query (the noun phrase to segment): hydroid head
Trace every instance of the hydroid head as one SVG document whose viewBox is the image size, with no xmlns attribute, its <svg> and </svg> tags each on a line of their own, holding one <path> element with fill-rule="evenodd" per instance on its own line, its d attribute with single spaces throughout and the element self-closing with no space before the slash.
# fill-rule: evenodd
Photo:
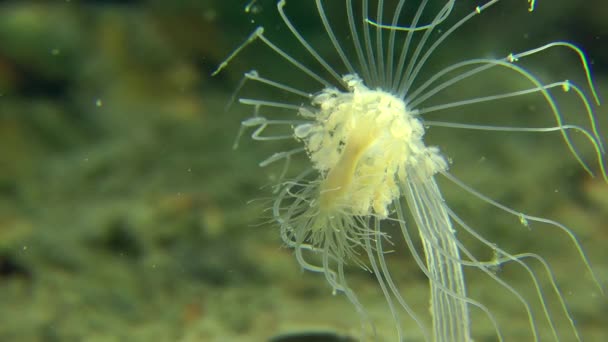
<svg viewBox="0 0 608 342">
<path fill-rule="evenodd" d="M 402 195 L 400 184 L 406 183 L 408 170 L 414 168 L 423 173 L 427 179 L 439 172 L 447 169 L 447 163 L 436 147 L 425 147 L 423 140 L 424 130 L 422 123 L 413 112 L 408 111 L 403 100 L 381 90 L 369 90 L 357 75 L 346 75 L 343 79 L 348 88 L 345 92 L 334 88 L 326 88 L 312 99 L 313 109 L 300 110 L 300 115 L 312 120 L 294 128 L 294 136 L 302 142 L 319 179 L 305 184 L 298 196 L 299 201 L 294 202 L 284 214 L 276 214 L 284 220 L 282 228 L 288 232 L 295 231 L 296 243 L 300 245 L 308 242 L 314 247 L 328 252 L 332 258 L 342 263 L 357 260 L 354 249 L 365 246 L 364 239 L 369 239 L 380 233 L 370 228 L 363 218 L 372 217 L 385 219 L 389 216 L 393 202 Z M 280 195 L 279 203 L 284 199 Z"/>
<path fill-rule="evenodd" d="M 447 164 L 436 148 L 425 147 L 423 140 L 424 130 L 422 123 L 415 114 L 407 109 L 403 100 L 382 90 L 369 90 L 356 75 L 347 75 L 343 78 L 348 87 L 346 93 L 333 88 L 325 89 L 312 100 L 317 110 L 314 114 L 314 122 L 296 128 L 296 136 L 303 141 L 313 166 L 318 172 L 321 178 L 319 197 L 319 207 L 322 212 L 331 212 L 338 209 L 351 215 L 364 216 L 375 215 L 381 218 L 388 217 L 388 207 L 400 194 L 399 184 L 404 181 L 408 167 L 422 166 L 429 177 L 446 169 Z"/>
</svg>

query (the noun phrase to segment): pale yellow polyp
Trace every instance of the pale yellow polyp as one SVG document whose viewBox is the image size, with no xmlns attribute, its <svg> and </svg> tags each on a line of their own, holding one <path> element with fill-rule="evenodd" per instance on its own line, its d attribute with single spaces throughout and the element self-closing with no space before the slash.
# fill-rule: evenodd
<svg viewBox="0 0 608 342">
<path fill-rule="evenodd" d="M 472 342 L 474 337 L 499 341 L 583 341 L 558 284 L 549 260 L 528 250 L 508 250 L 480 232 L 503 228 L 509 216 L 541 234 L 560 234 L 571 242 L 601 295 L 604 291 L 573 231 L 559 222 L 517 211 L 467 184 L 447 171 L 448 165 L 440 149 L 423 142 L 426 127 L 443 127 L 448 138 L 450 129 L 492 132 L 540 134 L 558 132 L 574 157 L 591 176 L 594 168 L 587 160 L 594 153 L 600 175 L 608 182 L 605 151 L 595 111 L 600 102 L 585 52 L 570 42 L 557 41 L 497 58 L 481 57 L 477 58 L 455 57 L 452 47 L 469 34 L 461 29 L 481 16 L 502 0 L 465 1 L 461 0 L 406 1 L 343 0 L 342 15 L 334 0 L 306 1 L 316 5 L 315 23 L 326 33 L 311 40 L 297 25 L 310 16 L 296 9 L 289 13 L 289 0 L 277 0 L 277 10 L 284 27 L 299 44 L 300 50 L 284 50 L 258 26 L 213 72 L 215 76 L 249 45 L 258 41 L 292 67 L 295 75 L 282 75 L 279 68 L 268 78 L 253 70 L 247 72 L 236 90 L 240 92 L 246 81 L 271 90 L 270 97 L 239 98 L 239 103 L 252 107 L 252 116 L 242 122 L 238 135 L 251 128 L 253 141 L 285 141 L 294 139 L 300 142 L 263 160 L 260 167 L 280 161 L 285 162 L 274 188 L 275 197 L 270 210 L 284 244 L 293 250 L 300 268 L 323 275 L 333 294 L 343 293 L 353 305 L 363 323 L 361 341 L 399 341 Z M 578 80 L 587 82 L 587 90 L 568 80 L 553 81 L 549 67 L 540 78 L 526 68 L 528 57 L 559 49 L 575 54 L 583 71 Z M 374 314 L 370 316 L 349 281 L 349 266 L 359 266 L 375 276 L 396 330 L 396 339 L 386 335 L 387 323 L 367 290 L 364 298 L 373 304 Z M 475 114 L 482 104 L 516 110 L 527 102 L 535 121 L 545 115 L 554 120 L 547 126 L 525 126 L 527 119 L 518 114 L 492 123 L 493 113 L 486 113 L 487 124 L 462 122 L 458 112 Z M 385 254 L 405 249 L 428 280 L 430 308 L 408 300 L 419 295 L 399 261 Z M 490 216 L 477 216 L 478 227 L 451 208 L 435 178 L 440 178 L 457 193 L 476 200 Z M 467 289 L 468 283 L 481 277 L 494 284 L 490 297 Z M 294 83 L 297 72 L 320 84 L 299 89 Z M 499 316 L 493 313 L 506 302 L 492 299 L 505 296 L 512 301 Z M 586 139 L 591 144 L 579 154 L 578 142 Z M 535 10 L 535 0 L 527 0 L 529 12 Z M 535 237 L 517 234 L 529 243 Z M 471 170 L 493 166 L 473 164 Z M 298 113 L 299 117 L 285 116 L 286 111 Z M 482 76 L 492 78 L 486 88 Z M 496 272 L 505 265 L 510 272 Z M 253 59 L 268 65 L 269 59 Z M 279 34 L 273 24 L 270 34 Z M 250 1 L 246 11 L 253 8 L 254 1 Z M 290 14 L 300 17 L 292 22 Z M 488 86 L 501 83 L 497 89 Z"/>
<path fill-rule="evenodd" d="M 399 185 L 404 179 L 407 167 L 416 164 L 425 165 L 428 177 L 442 170 L 446 169 L 447 165 L 437 149 L 426 147 L 423 142 L 424 129 L 419 119 L 407 109 L 403 101 L 387 92 L 367 88 L 357 76 L 348 75 L 343 78 L 349 87 L 349 92 L 341 92 L 335 89 L 326 89 L 314 98 L 313 102 L 318 108 L 315 121 L 305 136 L 300 137 L 304 142 L 313 166 L 324 176 L 321 183 L 319 198 L 319 209 L 327 214 L 335 210 L 347 211 L 352 215 L 366 216 L 374 214 L 383 218 L 388 216 L 388 207 L 400 194 Z"/>
</svg>

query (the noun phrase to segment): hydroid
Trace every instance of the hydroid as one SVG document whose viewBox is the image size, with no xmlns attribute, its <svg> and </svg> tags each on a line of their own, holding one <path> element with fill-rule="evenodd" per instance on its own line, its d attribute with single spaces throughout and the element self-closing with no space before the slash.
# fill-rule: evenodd
<svg viewBox="0 0 608 342">
<path fill-rule="evenodd" d="M 285 12 L 286 0 L 279 0 L 276 7 L 283 23 L 310 58 L 306 64 L 301 56 L 289 54 L 268 38 L 262 27 L 257 28 L 213 73 L 223 70 L 249 44 L 260 41 L 298 72 L 318 83 L 317 88 L 305 89 L 261 75 L 255 70 L 247 72 L 239 89 L 248 81 L 267 88 L 275 98 L 239 98 L 240 103 L 253 107 L 253 116 L 243 122 L 243 129 L 254 127 L 253 140 L 294 140 L 299 146 L 275 154 L 261 163 L 262 167 L 283 160 L 286 165 L 277 186 L 272 212 L 285 244 L 294 249 L 296 258 L 302 268 L 323 275 L 335 293 L 344 293 L 376 336 L 373 323 L 348 281 L 345 266 L 354 264 L 374 274 L 394 322 L 397 340 L 402 341 L 415 333 L 403 331 L 403 313 L 420 329 L 415 335 L 427 341 L 464 342 L 474 340 L 469 312 L 474 309 L 482 313 L 491 325 L 497 340 L 502 340 L 505 328 L 486 304 L 468 296 L 464 268 L 476 270 L 510 294 L 527 320 L 529 340 L 541 340 L 540 326 L 545 326 L 553 339 L 560 340 L 563 330 L 569 330 L 565 338 L 581 339 L 549 263 L 542 256 L 532 253 L 511 253 L 483 236 L 448 206 L 435 179 L 439 175 L 465 193 L 516 218 L 526 226 L 539 223 L 552 227 L 571 241 L 594 282 L 601 288 L 580 245 L 569 228 L 557 222 L 514 210 L 477 191 L 449 172 L 450 163 L 439 147 L 425 144 L 425 131 L 432 127 L 517 133 L 560 133 L 567 148 L 585 170 L 599 169 L 601 176 L 607 180 L 602 142 L 593 112 L 594 102 L 599 103 L 585 55 L 581 49 L 568 42 L 552 42 L 524 52 L 510 52 L 503 57 L 458 60 L 440 69 L 425 73 L 429 60 L 458 29 L 500 1 L 494 0 L 471 7 L 468 14 L 452 20 L 456 0 L 439 2 L 439 9 L 432 10 L 428 0 L 418 1 L 414 13 L 404 14 L 406 1 L 344 1 L 344 12 L 347 21 L 346 39 L 337 34 L 321 0 L 315 1 L 317 15 L 334 52 L 331 63 L 303 36 Z M 542 127 L 473 124 L 425 119 L 427 114 L 523 97 L 531 95 L 542 101 L 556 124 Z M 388 226 L 396 226 L 408 253 L 429 281 L 431 323 L 429 328 L 424 312 L 411 307 L 406 299 L 407 285 L 395 282 L 385 256 L 396 237 L 387 234 Z M 569 51 L 579 58 L 586 82 L 586 90 L 568 80 L 545 83 L 518 63 L 524 59 L 557 47 Z M 470 79 L 499 70 L 524 81 L 525 87 L 453 101 L 442 101 L 441 92 L 461 85 Z M 575 95 L 589 127 L 567 123 L 555 98 L 555 90 Z M 534 294 L 532 299 L 495 272 L 496 267 L 513 263 L 523 271 Z M 574 131 L 590 144 L 597 160 L 593 167 L 588 164 L 570 137 Z M 493 258 L 483 261 L 455 233 L 465 234 L 479 245 L 493 252 Z M 291 158 L 307 159 L 309 167 L 289 172 Z M 568 329 L 557 327 L 556 317 L 568 320 Z M 291 117 L 277 117 L 276 112 L 291 112 Z M 528 0 L 528 11 L 534 11 L 535 1 Z M 278 133 L 267 133 L 274 128 L 283 129 Z M 548 296 L 558 304 L 548 305 Z M 279 93 L 292 100 L 284 101 Z M 421 18 L 431 18 L 426 24 Z M 531 267 L 532 261 L 541 267 Z"/>
</svg>

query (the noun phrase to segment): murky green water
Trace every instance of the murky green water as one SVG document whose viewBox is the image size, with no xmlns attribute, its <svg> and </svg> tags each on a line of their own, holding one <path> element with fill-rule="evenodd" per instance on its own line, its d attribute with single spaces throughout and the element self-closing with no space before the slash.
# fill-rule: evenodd
<svg viewBox="0 0 608 342">
<path fill-rule="evenodd" d="M 250 13 L 243 12 L 248 1 L 2 1 L 0 7 L 0 341 L 267 341 L 282 334 L 319 332 L 358 337 L 361 322 L 344 296 L 333 296 L 323 277 L 300 271 L 291 250 L 281 246 L 278 230 L 270 221 L 271 187 L 280 170 L 258 168 L 258 163 L 285 145 L 252 142 L 245 136 L 236 152 L 231 149 L 241 121 L 249 115 L 251 108 L 236 105 L 224 110 L 244 71 L 254 68 L 261 72 L 287 75 L 300 88 L 312 83 L 259 44 L 250 47 L 216 78 L 209 76 L 220 61 L 258 25 L 264 23 L 268 37 L 298 57 L 307 58 L 276 15 L 275 0 L 258 0 Z M 436 129 L 429 130 L 427 138 L 453 159 L 452 172 L 489 196 L 524 212 L 561 221 L 575 232 L 604 288 L 608 280 L 608 185 L 587 175 L 570 155 L 559 135 L 538 135 L 455 132 Z M 497 57 L 558 39 L 575 42 L 587 52 L 601 99 L 608 94 L 607 5 L 602 1 L 538 0 L 536 12 L 527 14 L 525 1 L 504 1 L 463 28 L 446 46 L 436 63 L 475 56 Z M 608 300 L 599 295 L 568 237 L 542 225 L 522 226 L 516 218 L 495 212 L 446 184 L 443 190 L 450 205 L 489 238 L 514 252 L 529 251 L 543 255 L 550 263 L 584 341 L 608 341 L 605 323 Z M 529 341 L 527 322 L 516 302 L 489 279 L 468 273 L 470 295 L 488 304 L 502 324 L 507 341 Z M 463 120 L 497 118 L 499 123 L 544 124 L 548 119 L 524 98 L 453 114 Z M 399 271 L 392 273 L 413 306 L 425 314 L 428 306 L 427 281 L 398 241 L 395 253 L 386 256 Z M 378 325 L 379 340 L 391 341 L 393 326 L 373 276 L 355 268 L 348 270 L 351 284 Z M 575 55 L 555 50 L 529 61 L 544 78 L 558 80 L 573 74 L 582 86 L 585 76 Z M 311 42 L 326 46 L 313 2 L 289 0 L 287 9 Z M 497 272 L 526 295 L 535 296 L 522 271 L 507 266 Z M 445 96 L 455 98 L 516 81 L 492 77 Z M 481 312 L 472 310 L 474 336 L 480 341 L 493 341 L 491 328 Z M 567 117 L 578 123 L 580 104 L 568 98 L 562 102 Z M 608 112 L 605 105 L 596 110 L 601 131 L 608 132 Z M 581 150 L 598 172 L 592 150 L 583 143 Z M 456 13 L 469 13 L 472 2 L 462 1 L 456 5 Z M 243 89 L 246 96 L 268 95 L 254 86 Z M 327 1 L 328 11 L 340 9 L 343 3 Z M 421 334 L 412 330 L 411 341 L 419 341 Z M 319 341 L 324 339 L 308 335 L 302 341 Z M 305 160 L 295 160 L 293 168 L 304 166 Z"/>
</svg>

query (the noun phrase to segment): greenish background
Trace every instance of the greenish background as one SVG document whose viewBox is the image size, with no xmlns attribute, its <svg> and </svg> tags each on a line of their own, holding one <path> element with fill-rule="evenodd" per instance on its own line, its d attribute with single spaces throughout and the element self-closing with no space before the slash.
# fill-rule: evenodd
<svg viewBox="0 0 608 342">
<path fill-rule="evenodd" d="M 241 120 L 247 117 L 250 108 L 236 105 L 224 110 L 244 71 L 254 68 L 270 73 L 286 73 L 304 87 L 310 82 L 288 67 L 274 62 L 278 58 L 256 42 L 215 78 L 209 74 L 258 24 L 264 24 L 269 38 L 306 59 L 276 14 L 273 0 L 259 0 L 248 14 L 243 11 L 248 1 L 188 1 L 0 1 L 0 341 L 264 341 L 284 333 L 321 331 L 358 337 L 359 321 L 347 300 L 333 295 L 321 276 L 300 272 L 290 250 L 284 248 L 267 212 L 274 172 L 258 168 L 259 161 L 281 149 L 280 144 L 252 143 L 245 136 L 236 152 L 231 149 Z M 583 173 L 558 138 L 540 142 L 538 138 L 490 134 L 452 136 L 438 131 L 432 138 L 453 158 L 454 173 L 496 199 L 532 214 L 556 219 L 573 227 L 605 288 L 608 280 L 608 185 Z M 608 6 L 606 1 L 539 0 L 535 13 L 527 14 L 525 1 L 504 0 L 449 40 L 437 63 L 465 55 L 500 56 L 558 39 L 576 42 L 587 51 L 602 99 L 608 94 Z M 599 297 L 568 238 L 549 229 L 526 229 L 507 216 L 493 216 L 475 200 L 447 187 L 446 199 L 502 247 L 539 253 L 551 263 L 585 341 L 608 341 L 606 297 Z M 379 325 L 381 339 L 391 342 L 391 322 L 372 276 L 354 268 L 350 272 L 355 288 Z M 425 280 L 406 252 L 388 257 L 399 271 L 395 277 L 421 313 L 427 309 Z M 512 298 L 495 298 L 486 287 L 494 284 L 471 275 L 471 294 L 494 303 L 498 318 L 513 322 L 504 331 L 513 340 L 522 340 L 517 331 L 527 329 L 517 306 L 510 312 Z M 578 61 L 569 52 L 549 52 L 529 63 L 549 79 L 562 80 L 560 73 L 584 82 Z M 286 8 L 311 43 L 322 38 L 313 2 L 290 0 Z M 530 110 L 525 103 L 515 101 L 484 109 L 483 115 Z M 495 78 L 473 84 L 465 92 L 515 80 Z M 476 331 L 480 341 L 493 341 L 486 320 Z M 342 20 L 341 3 L 327 1 L 336 21 Z M 596 110 L 602 131 L 608 131 L 605 106 Z M 469 12 L 472 1 L 458 4 L 455 13 Z M 589 145 L 582 149 L 597 171 Z M 503 273 L 506 278 L 518 285 L 518 274 Z M 417 342 L 419 334 L 414 331 L 410 339 Z M 564 108 L 577 105 L 566 99 Z M 256 93 L 255 85 L 243 90 Z"/>
</svg>

